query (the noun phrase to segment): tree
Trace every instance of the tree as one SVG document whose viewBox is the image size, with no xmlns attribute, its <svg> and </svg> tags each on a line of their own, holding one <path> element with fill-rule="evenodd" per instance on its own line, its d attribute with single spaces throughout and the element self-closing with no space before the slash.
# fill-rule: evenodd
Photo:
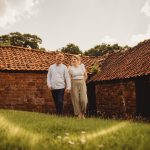
<svg viewBox="0 0 150 150">
<path fill-rule="evenodd" d="M 103 44 L 99 45 L 98 45 L 93 48 L 90 49 L 84 52 L 85 55 L 92 56 L 103 56 L 103 55 L 112 53 L 117 52 L 121 52 L 126 50 L 130 47 L 128 46 L 127 45 L 123 47 L 118 45 L 119 44 L 113 44 L 113 45 L 101 43 Z"/>
<path fill-rule="evenodd" d="M 84 52 L 84 55 L 91 56 L 100 56 L 101 55 L 99 49 L 100 49 L 100 45 L 99 45 L 95 46 L 95 47 L 88 50 Z"/>
<path fill-rule="evenodd" d="M 0 36 L 0 46 L 10 45 L 10 39 L 9 35 L 4 35 Z"/>
<path fill-rule="evenodd" d="M 39 44 L 43 44 L 42 43 L 41 37 L 40 39 L 37 35 L 25 34 L 24 35 L 25 41 L 24 46 L 26 47 L 30 47 L 34 49 L 39 49 Z"/>
<path fill-rule="evenodd" d="M 18 32 L 15 32 L 5 35 L 0 36 L 0 45 L 7 45 L 18 46 L 28 48 L 39 49 L 40 51 L 39 44 L 43 43 L 42 42 L 42 39 L 40 38 L 36 35 L 26 34 L 22 34 Z"/>
<path fill-rule="evenodd" d="M 65 47 L 63 47 L 61 48 L 61 52 L 73 54 L 82 54 L 82 52 L 79 48 L 79 47 L 74 44 L 71 43 L 69 44 Z"/>
</svg>

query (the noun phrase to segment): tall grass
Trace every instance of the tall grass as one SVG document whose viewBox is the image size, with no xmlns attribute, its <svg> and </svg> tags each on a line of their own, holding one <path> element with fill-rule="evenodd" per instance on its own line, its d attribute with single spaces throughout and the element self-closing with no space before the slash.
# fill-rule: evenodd
<svg viewBox="0 0 150 150">
<path fill-rule="evenodd" d="M 113 120 L 108 120 L 97 118 L 89 118 L 85 120 L 69 117 L 60 117 L 53 115 L 49 115 L 37 113 L 19 111 L 7 110 L 0 110 L 0 150 L 71 150 L 69 149 L 76 150 L 84 149 L 93 150 L 97 149 L 112 150 L 150 150 L 150 125 L 148 124 L 129 121 Z"/>
</svg>

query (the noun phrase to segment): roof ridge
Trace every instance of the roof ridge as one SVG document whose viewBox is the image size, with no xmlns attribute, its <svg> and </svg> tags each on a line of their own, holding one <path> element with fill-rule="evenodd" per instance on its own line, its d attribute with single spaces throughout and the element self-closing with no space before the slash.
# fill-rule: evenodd
<svg viewBox="0 0 150 150">
<path fill-rule="evenodd" d="M 10 48 L 14 48 L 21 49 L 22 51 L 22 49 L 30 51 L 33 51 L 45 53 L 58 53 L 55 51 L 44 51 L 36 49 L 23 47 L 17 46 L 7 45 L 3 45 L 5 46 L 0 45 L 0 47 L 5 48 L 9 47 Z"/>
<path fill-rule="evenodd" d="M 64 52 L 60 52 L 60 51 L 54 50 L 54 51 L 48 51 L 46 50 L 46 51 L 41 51 L 37 49 L 33 49 L 33 48 L 26 48 L 27 47 L 13 46 L 13 45 L 4 45 L 3 47 L 1 44 L 0 47 L 5 48 L 6 47 L 7 48 L 7 47 L 10 47 L 10 48 L 17 48 L 17 49 L 21 49 L 21 50 L 24 49 L 24 50 L 28 50 L 28 51 L 36 51 L 36 52 L 40 52 L 40 53 L 63 53 L 64 55 L 69 55 L 69 56 L 72 56 L 75 55 L 75 54 L 70 54 L 70 53 L 64 53 Z M 81 55 L 81 57 L 84 57 L 84 58 L 100 58 L 104 56 L 85 56 L 85 55 Z M 77 55 L 77 54 L 76 54 Z"/>
<path fill-rule="evenodd" d="M 128 49 L 133 49 L 139 47 L 140 47 L 148 43 L 150 43 L 150 39 L 146 39 L 144 40 L 141 42 L 140 42 L 134 46 Z"/>
</svg>

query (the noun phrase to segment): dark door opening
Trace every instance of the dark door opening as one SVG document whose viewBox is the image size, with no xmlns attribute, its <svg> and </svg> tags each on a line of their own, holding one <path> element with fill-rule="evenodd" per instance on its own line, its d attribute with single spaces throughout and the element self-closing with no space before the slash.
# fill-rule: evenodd
<svg viewBox="0 0 150 150">
<path fill-rule="evenodd" d="M 92 82 L 91 82 L 87 84 L 87 91 L 88 101 L 88 105 L 87 112 L 89 116 L 96 116 L 97 112 L 96 105 L 96 97 L 95 88 L 95 84 Z"/>
<path fill-rule="evenodd" d="M 136 82 L 136 109 L 137 115 L 140 115 L 141 116 L 150 118 L 150 76 L 147 76 L 137 79 L 136 80 L 135 84 Z"/>
</svg>

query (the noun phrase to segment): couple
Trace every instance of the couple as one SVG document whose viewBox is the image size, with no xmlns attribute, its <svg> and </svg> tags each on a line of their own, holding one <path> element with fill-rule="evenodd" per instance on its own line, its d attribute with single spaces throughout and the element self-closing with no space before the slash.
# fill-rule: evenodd
<svg viewBox="0 0 150 150">
<path fill-rule="evenodd" d="M 76 55 L 73 55 L 71 59 L 71 66 L 68 68 L 63 64 L 62 63 L 64 59 L 64 55 L 60 53 L 59 52 L 56 56 L 56 60 L 55 64 L 51 65 L 48 70 L 47 79 L 47 84 L 49 89 L 51 90 L 52 94 L 54 100 L 57 113 L 57 114 L 62 115 L 63 113 L 63 104 L 64 92 L 68 92 L 67 93 L 71 92 L 71 97 L 75 116 L 77 116 L 84 119 L 85 117 L 87 102 L 86 83 L 87 75 L 86 70 L 83 63 L 81 65 L 80 56 Z"/>
</svg>

